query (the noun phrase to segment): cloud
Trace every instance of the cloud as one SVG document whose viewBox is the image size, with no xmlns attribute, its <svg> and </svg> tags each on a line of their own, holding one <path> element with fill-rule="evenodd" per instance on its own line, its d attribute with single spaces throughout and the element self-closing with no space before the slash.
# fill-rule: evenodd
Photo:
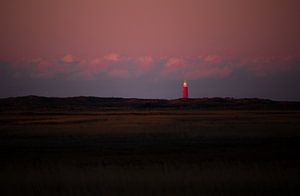
<svg viewBox="0 0 300 196">
<path fill-rule="evenodd" d="M 68 71 L 68 69 L 67 65 L 62 64 L 57 61 L 52 59 L 48 59 L 42 58 L 41 57 L 39 58 L 31 59 L 28 61 L 27 70 L 31 71 L 31 76 L 34 77 L 51 77 Z"/>
<path fill-rule="evenodd" d="M 68 63 L 72 63 L 74 61 L 74 57 L 71 55 L 67 55 L 62 58 L 62 62 Z"/>
<path fill-rule="evenodd" d="M 263 57 L 233 58 L 212 54 L 199 56 L 177 57 L 155 57 L 149 56 L 131 57 L 121 56 L 116 53 L 111 53 L 102 57 L 86 58 L 70 54 L 49 58 L 40 57 L 28 59 L 15 60 L 15 62 L 9 62 L 10 72 L 5 73 L 11 73 L 16 76 L 21 76 L 26 74 L 31 77 L 48 78 L 54 77 L 62 74 L 67 77 L 72 78 L 94 79 L 98 77 L 128 78 L 133 79 L 145 77 L 150 78 L 155 78 L 159 80 L 170 79 L 191 79 L 195 80 L 204 78 L 217 77 L 223 77 L 230 76 L 231 73 L 240 70 L 244 70 L 255 76 L 265 76 L 272 73 L 299 69 L 300 62 L 299 57 L 295 56 L 269 57 Z"/>
<path fill-rule="evenodd" d="M 74 72 L 79 65 L 85 62 L 84 60 L 80 60 L 80 58 L 70 54 L 66 54 L 68 55 L 57 57 L 49 58 L 39 57 L 27 59 L 23 59 L 17 60 L 13 63 L 12 69 L 17 73 L 20 75 L 24 75 L 26 74 L 30 76 L 31 77 L 39 77 L 37 78 L 45 77 L 47 78 L 54 77 L 57 75 L 63 74 L 70 75 Z"/>
<path fill-rule="evenodd" d="M 213 54 L 210 55 L 194 57 L 172 57 L 168 58 L 165 64 L 161 75 L 164 77 L 174 77 L 180 79 L 197 79 L 213 77 L 222 77 L 229 76 L 233 72 L 240 69 L 244 70 L 255 76 L 266 76 L 275 72 L 282 72 L 286 71 L 295 70 L 300 64 L 299 57 L 295 56 L 282 56 L 276 57 L 272 56 L 240 58 L 224 57 Z"/>
<path fill-rule="evenodd" d="M 139 57 L 137 60 L 137 61 L 139 64 L 148 67 L 146 66 L 152 65 L 153 61 L 153 58 L 150 56 L 141 56 L 143 57 Z"/>
<path fill-rule="evenodd" d="M 76 75 L 76 77 L 82 77 L 85 79 L 95 79 L 100 73 L 104 73 L 107 69 L 108 67 L 107 63 L 105 63 L 103 59 L 99 58 L 94 58 L 96 59 L 86 60 L 76 66 L 76 71 L 74 75 Z"/>
<path fill-rule="evenodd" d="M 221 57 L 217 55 L 213 54 L 211 55 L 207 55 L 206 58 L 205 56 L 203 60 L 208 63 L 215 64 L 222 62 L 221 61 Z"/>
<path fill-rule="evenodd" d="M 154 63 L 154 59 L 150 56 L 141 56 L 143 57 L 138 57 L 136 61 L 136 75 L 140 75 L 139 76 L 150 72 L 153 68 Z"/>
<path fill-rule="evenodd" d="M 167 71 L 171 71 L 183 68 L 187 66 L 187 65 L 184 59 L 180 58 L 173 57 L 169 59 L 168 60 L 166 64 L 165 65 L 165 69 L 166 67 Z"/>
<path fill-rule="evenodd" d="M 105 60 L 110 61 L 119 61 L 120 57 L 120 55 L 116 53 L 110 53 L 104 56 L 104 58 Z"/>
<path fill-rule="evenodd" d="M 149 73 L 153 67 L 153 63 L 154 61 L 152 57 L 150 56 L 143 56 L 134 58 L 125 56 L 121 57 L 119 54 L 113 53 L 109 55 L 107 55 L 103 58 L 103 62 L 107 64 L 105 72 L 109 76 L 113 77 L 128 78 L 137 78 L 142 76 L 145 74 Z"/>
<path fill-rule="evenodd" d="M 65 63 L 70 63 L 79 62 L 78 58 L 76 56 L 69 54 L 65 55 L 64 57 L 62 57 L 61 61 Z"/>
<path fill-rule="evenodd" d="M 221 61 L 219 57 L 215 56 L 208 56 L 203 59 L 204 58 L 184 57 L 179 58 L 173 57 L 169 58 L 165 64 L 162 72 L 164 76 L 170 75 L 179 79 L 196 79 L 219 76 L 220 77 L 225 76 L 230 74 L 232 70 L 232 67 L 226 63 L 226 64 Z"/>
</svg>

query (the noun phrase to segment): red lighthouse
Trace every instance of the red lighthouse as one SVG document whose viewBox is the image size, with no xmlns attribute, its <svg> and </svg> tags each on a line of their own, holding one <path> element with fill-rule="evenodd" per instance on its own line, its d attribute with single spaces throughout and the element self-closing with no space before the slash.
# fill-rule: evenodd
<svg viewBox="0 0 300 196">
<path fill-rule="evenodd" d="M 184 81 L 183 86 L 183 97 L 184 99 L 188 99 L 188 88 L 187 83 L 188 82 Z"/>
</svg>

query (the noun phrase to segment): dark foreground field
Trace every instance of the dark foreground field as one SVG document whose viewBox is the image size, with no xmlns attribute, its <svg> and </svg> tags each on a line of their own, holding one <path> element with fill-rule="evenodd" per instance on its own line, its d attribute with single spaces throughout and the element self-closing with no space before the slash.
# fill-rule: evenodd
<svg viewBox="0 0 300 196">
<path fill-rule="evenodd" d="M 199 110 L 187 111 L 129 111 L 90 113 L 76 113 L 72 114 L 46 113 L 20 113 L 0 114 L 0 195 L 113 195 L 264 195 L 299 195 L 300 191 L 300 112 L 296 111 L 205 111 Z"/>
</svg>

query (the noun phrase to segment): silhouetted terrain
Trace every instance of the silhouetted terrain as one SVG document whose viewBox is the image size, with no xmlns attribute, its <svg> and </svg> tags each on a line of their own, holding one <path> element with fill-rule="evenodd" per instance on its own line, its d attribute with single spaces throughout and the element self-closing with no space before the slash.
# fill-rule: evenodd
<svg viewBox="0 0 300 196">
<path fill-rule="evenodd" d="M 205 195 L 209 196 L 256 195 L 299 195 L 300 179 L 300 158 L 299 154 L 300 144 L 300 111 L 298 102 L 278 102 L 269 100 L 257 99 L 207 98 L 185 100 L 181 99 L 171 100 L 136 99 L 86 97 L 62 98 L 52 98 L 29 96 L 23 97 L 0 99 L 0 196 L 13 195 L 54 195 L 63 196 L 86 195 L 179 195 Z"/>
<path fill-rule="evenodd" d="M 146 110 L 169 109 L 178 109 L 182 108 L 187 109 L 223 110 L 300 110 L 300 102 L 274 101 L 266 99 L 249 98 L 245 99 L 221 98 L 201 98 L 184 100 L 186 99 L 175 99 L 171 100 L 161 99 L 146 99 L 124 98 L 110 98 L 88 97 L 53 98 L 49 97 L 29 96 L 22 97 L 4 98 L 0 99 L 0 112 L 13 111 L 32 111 L 30 112 L 39 111 L 54 112 L 65 111 L 93 111 L 116 110 L 141 110 L 148 109 Z"/>
</svg>

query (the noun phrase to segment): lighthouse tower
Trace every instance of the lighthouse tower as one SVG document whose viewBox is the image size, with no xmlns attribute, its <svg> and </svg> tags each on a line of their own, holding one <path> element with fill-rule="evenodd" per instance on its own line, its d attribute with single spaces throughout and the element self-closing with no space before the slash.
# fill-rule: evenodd
<svg viewBox="0 0 300 196">
<path fill-rule="evenodd" d="M 188 99 L 188 88 L 186 80 L 185 80 L 183 84 L 183 97 L 184 99 Z"/>
</svg>

